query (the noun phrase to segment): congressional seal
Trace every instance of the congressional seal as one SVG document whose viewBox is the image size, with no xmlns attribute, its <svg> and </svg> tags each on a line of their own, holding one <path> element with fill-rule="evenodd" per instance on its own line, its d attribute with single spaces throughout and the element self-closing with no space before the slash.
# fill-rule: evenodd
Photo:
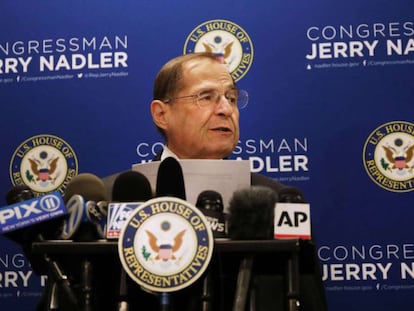
<svg viewBox="0 0 414 311">
<path fill-rule="evenodd" d="M 208 267 L 212 254 L 214 241 L 212 233 L 207 221 L 202 213 L 193 205 L 183 200 L 172 197 L 161 197 L 147 201 L 131 214 L 121 232 L 118 244 L 119 256 L 123 267 L 129 276 L 137 283 L 147 290 L 164 293 L 180 290 L 190 285 L 198 279 Z"/>
<path fill-rule="evenodd" d="M 365 143 L 363 153 L 365 169 L 369 176 L 378 186 L 389 191 L 396 192 L 409 192 L 414 190 L 414 124 L 404 121 L 392 121 L 377 127 L 369 136 Z"/>
</svg>

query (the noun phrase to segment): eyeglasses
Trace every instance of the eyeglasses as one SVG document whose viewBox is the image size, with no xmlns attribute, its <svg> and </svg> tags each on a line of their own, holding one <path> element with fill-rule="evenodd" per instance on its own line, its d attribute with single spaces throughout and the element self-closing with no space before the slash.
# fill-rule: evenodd
<svg viewBox="0 0 414 311">
<path fill-rule="evenodd" d="M 239 89 L 229 89 L 223 94 L 220 93 L 216 90 L 210 90 L 202 91 L 198 94 L 184 96 L 171 98 L 164 101 L 167 103 L 179 99 L 187 98 L 191 98 L 195 99 L 196 103 L 200 108 L 204 107 L 213 106 L 219 103 L 221 96 L 224 95 L 229 104 L 233 107 L 238 107 L 238 109 L 242 109 L 246 107 L 248 103 L 248 95 L 247 91 Z"/>
</svg>

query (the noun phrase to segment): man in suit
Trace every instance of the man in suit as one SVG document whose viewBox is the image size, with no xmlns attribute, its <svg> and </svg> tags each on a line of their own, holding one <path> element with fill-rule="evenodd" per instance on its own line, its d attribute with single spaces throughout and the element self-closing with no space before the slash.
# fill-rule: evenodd
<svg viewBox="0 0 414 311">
<path fill-rule="evenodd" d="M 247 105 L 248 95 L 245 91 L 238 89 L 227 68 L 214 53 L 195 53 L 176 57 L 166 63 L 161 69 L 155 79 L 151 107 L 151 112 L 154 123 L 166 142 L 165 146 L 153 160 L 161 161 L 168 157 L 180 159 L 226 159 L 233 151 L 239 141 L 239 112 Z M 200 310 L 201 281 L 196 284 L 176 294 L 174 303 L 173 310 Z M 251 185 L 267 186 L 277 193 L 284 185 L 272 179 L 259 174 L 251 173 Z M 260 282 L 268 287 L 283 286 L 282 281 L 277 282 Z M 103 179 L 109 188 L 118 174 Z M 265 310 L 264 305 L 272 307 L 268 300 L 257 310 Z M 228 310 L 229 306 L 221 306 L 218 310 Z"/>
<path fill-rule="evenodd" d="M 154 160 L 162 160 L 170 156 L 180 159 L 224 159 L 230 155 L 238 143 L 239 137 L 239 111 L 247 105 L 248 96 L 246 92 L 237 88 L 227 68 L 221 63 L 216 55 L 209 53 L 197 53 L 176 57 L 165 64 L 161 69 L 155 79 L 151 107 L 151 112 L 154 123 L 166 142 L 166 146 Z M 176 302 L 178 310 L 200 310 L 197 288 L 202 282 L 197 282 L 193 287 L 178 294 Z M 252 177 L 252 184 L 261 184 L 265 182 L 277 191 L 281 188 L 282 184 L 255 173 Z M 191 300 L 188 292 L 193 293 Z"/>
</svg>

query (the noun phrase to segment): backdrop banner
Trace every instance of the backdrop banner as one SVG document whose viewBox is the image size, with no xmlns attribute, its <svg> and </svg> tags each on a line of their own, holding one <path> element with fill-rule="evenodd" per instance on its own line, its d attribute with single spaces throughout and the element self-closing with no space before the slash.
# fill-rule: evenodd
<svg viewBox="0 0 414 311">
<path fill-rule="evenodd" d="M 69 181 L 79 173 L 88 172 L 102 177 L 130 168 L 133 164 L 150 161 L 164 143 L 149 115 L 153 81 L 157 72 L 166 61 L 178 55 L 201 51 L 219 52 L 239 87 L 249 92 L 249 105 L 240 112 L 241 137 L 231 158 L 250 160 L 251 170 L 300 188 L 310 203 L 312 223 L 329 309 L 337 311 L 358 310 L 409 310 L 413 308 L 414 282 L 413 196 L 414 184 L 414 92 L 413 81 L 414 59 L 414 3 L 409 1 L 342 1 L 333 3 L 323 0 L 275 1 L 221 0 L 203 1 L 80 1 L 21 1 L 3 0 L 0 4 L 0 106 L 2 142 L 0 152 L 0 181 L 2 206 L 6 206 L 5 195 L 14 185 L 27 184 L 38 196 L 53 191 L 64 192 Z M 0 303 L 3 310 L 34 310 L 45 285 L 45 277 L 36 276 L 20 246 L 0 235 Z M 0 210 L 0 222 L 6 221 L 6 215 Z"/>
</svg>

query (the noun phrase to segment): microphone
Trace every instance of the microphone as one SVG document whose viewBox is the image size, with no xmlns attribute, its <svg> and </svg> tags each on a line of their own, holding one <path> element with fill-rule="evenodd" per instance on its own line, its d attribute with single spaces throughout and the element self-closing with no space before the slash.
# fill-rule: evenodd
<svg viewBox="0 0 414 311">
<path fill-rule="evenodd" d="M 196 206 L 203 209 L 211 211 L 222 212 L 223 210 L 223 200 L 221 194 L 213 190 L 206 190 L 202 192 L 201 192 L 198 197 L 197 199 Z"/>
<path fill-rule="evenodd" d="M 160 163 L 157 174 L 156 187 L 156 193 L 155 197 L 159 197 L 168 196 L 175 197 L 186 201 L 186 194 L 185 189 L 184 178 L 181 166 L 177 159 L 173 157 L 168 157 Z M 170 294 L 166 292 L 160 294 L 160 307 L 161 311 L 165 311 L 169 310 L 170 302 Z"/>
<path fill-rule="evenodd" d="M 122 173 L 115 179 L 112 192 L 112 202 L 143 202 L 148 200 L 153 197 L 151 186 L 146 176 L 139 172 L 135 171 L 127 171 Z"/>
<path fill-rule="evenodd" d="M 7 205 L 10 205 L 19 202 L 25 201 L 34 198 L 34 194 L 28 186 L 21 184 L 23 185 L 17 185 L 12 188 L 7 192 L 6 197 L 6 201 Z"/>
<path fill-rule="evenodd" d="M 240 240 L 265 239 L 273 239 L 273 233 L 274 206 L 277 200 L 277 194 L 270 188 L 262 186 L 252 186 L 252 187 L 236 191 L 230 201 L 229 206 L 230 213 L 229 226 L 229 234 L 231 239 Z M 245 310 L 247 296 L 250 286 L 250 282 L 253 264 L 253 257 L 249 256 L 244 258 L 241 262 L 237 279 L 236 290 L 234 300 L 233 311 L 240 311 Z"/>
<path fill-rule="evenodd" d="M 181 199 L 186 200 L 186 196 L 184 180 L 182 169 L 180 163 L 176 159 L 172 157 L 168 157 L 161 162 L 159 166 L 157 174 L 156 191 L 156 197 L 169 196 L 176 197 Z"/>
<path fill-rule="evenodd" d="M 294 187 L 284 187 L 279 190 L 279 201 L 276 205 L 274 223 L 274 238 L 294 238 L 311 239 L 310 206 L 305 200 L 300 190 Z"/>
<path fill-rule="evenodd" d="M 67 211 L 62 198 L 59 192 L 53 192 L 42 196 L 36 197 L 29 187 L 25 185 L 18 185 L 9 190 L 6 196 L 6 202 L 8 206 L 0 208 L 0 233 L 6 233 L 9 238 L 18 243 L 21 243 L 33 240 L 33 237 L 41 233 L 44 238 L 53 236 L 60 218 L 67 214 Z"/>
<path fill-rule="evenodd" d="M 301 191 L 297 188 L 289 186 L 285 186 L 279 190 L 279 201 L 276 205 L 275 210 L 274 233 L 274 238 L 294 238 L 311 239 L 310 208 L 306 202 Z M 289 310 L 298 310 L 298 306 L 300 305 L 300 299 L 297 288 L 290 280 L 288 283 L 288 289 L 289 295 L 288 306 Z M 288 268 L 289 272 L 292 276 L 299 275 L 299 270 L 294 268 L 291 260 L 288 263 Z M 319 276 L 319 266 L 316 259 L 314 267 Z"/>
<path fill-rule="evenodd" d="M 291 186 L 287 186 L 279 189 L 279 201 L 276 205 L 275 220 L 275 237 L 292 237 L 306 239 L 308 240 L 313 239 L 311 224 L 310 206 L 299 189 Z M 310 275 L 305 274 L 300 277 L 305 282 L 306 286 L 314 289 L 312 300 L 312 307 L 321 310 L 326 310 L 326 300 L 322 282 L 318 257 L 312 246 L 308 246 L 312 254 L 308 254 L 306 260 L 313 268 L 314 272 Z M 289 310 L 297 310 L 297 304 L 299 301 L 299 296 L 290 282 L 287 287 L 290 293 Z M 305 303 L 307 298 L 303 297 Z M 299 273 L 298 270 L 292 273 Z"/>
<path fill-rule="evenodd" d="M 107 200 L 106 189 L 105 185 L 102 180 L 95 175 L 90 173 L 80 173 L 71 179 L 67 186 L 65 190 L 64 198 L 66 202 L 74 195 L 78 194 L 89 200 L 97 202 L 103 200 Z"/>
<path fill-rule="evenodd" d="M 32 268 L 39 275 L 45 273 L 42 261 L 36 261 L 34 257 L 31 253 L 31 243 L 35 241 L 42 241 L 50 238 L 54 236 L 58 230 L 62 217 L 67 214 L 67 211 L 62 198 L 59 192 L 54 192 L 42 196 L 36 197 L 30 188 L 25 185 L 18 185 L 10 189 L 6 195 L 6 201 L 8 205 L 0 208 L 0 232 L 13 241 L 21 245 L 25 254 L 32 262 Z"/>
<path fill-rule="evenodd" d="M 156 189 L 156 197 L 170 196 L 186 200 L 186 194 L 185 189 L 184 178 L 181 166 L 177 159 L 173 157 L 168 157 L 160 163 L 157 174 Z M 165 311 L 169 310 L 170 302 L 170 297 L 169 293 L 162 293 L 160 297 L 160 307 L 161 311 Z"/>
<path fill-rule="evenodd" d="M 290 203 L 306 203 L 306 202 L 301 191 L 297 188 L 289 186 L 288 186 L 281 188 L 278 193 L 279 198 L 279 202 Z"/>
<path fill-rule="evenodd" d="M 206 218 L 208 222 L 213 233 L 214 238 L 222 238 L 226 237 L 227 233 L 227 226 L 223 212 L 223 200 L 221 194 L 213 190 L 205 190 L 198 195 L 196 203 L 196 207 L 200 209 L 200 210 Z M 212 276 L 210 271 L 207 271 L 203 281 L 202 289 L 201 302 L 202 300 L 201 309 L 203 311 L 209 311 L 213 309 L 210 302 L 212 294 L 211 291 Z"/>
<path fill-rule="evenodd" d="M 229 209 L 230 213 L 229 222 L 229 234 L 231 239 L 238 240 L 267 239 L 273 239 L 273 233 L 274 208 L 278 197 L 276 193 L 270 188 L 262 186 L 253 186 L 246 189 L 242 189 L 235 192 L 229 203 Z"/>
<path fill-rule="evenodd" d="M 153 197 L 151 186 L 149 181 L 143 174 L 135 171 L 127 171 L 122 173 L 115 179 L 112 192 L 112 202 L 145 202 Z M 110 204 L 109 217 L 111 220 L 108 225 L 108 229 L 111 230 L 114 228 L 120 228 L 124 223 L 132 209 L 127 209 L 128 205 L 117 204 L 113 207 L 118 207 L 118 211 L 112 211 L 113 204 Z M 128 289 L 127 276 L 125 270 L 121 267 L 120 283 L 119 288 L 119 294 L 118 311 L 125 311 L 129 310 L 129 304 L 127 299 L 128 295 Z M 112 216 L 112 213 L 119 216 Z"/>
<path fill-rule="evenodd" d="M 25 185 L 19 185 L 12 188 L 6 195 L 6 202 L 10 205 L 0 209 L 0 223 L 4 226 L 1 231 L 9 238 L 21 245 L 24 252 L 28 258 L 35 273 L 39 275 L 48 273 L 49 277 L 47 284 L 47 308 L 51 309 L 56 306 L 57 298 L 56 285 L 59 285 L 64 292 L 65 301 L 70 309 L 77 309 L 77 299 L 71 288 L 70 282 L 57 262 L 49 258 L 47 254 L 44 254 L 39 257 L 32 256 L 31 249 L 32 242 L 41 242 L 50 237 L 55 235 L 61 222 L 61 218 L 67 213 L 63 200 L 59 192 L 55 192 L 36 198 L 30 188 Z M 15 223 L 11 226 L 7 224 L 11 221 Z"/>
<path fill-rule="evenodd" d="M 112 192 L 112 203 L 109 203 L 107 229 L 106 239 L 116 239 L 119 237 L 121 229 L 122 229 L 131 212 L 139 206 L 139 202 L 144 202 L 152 198 L 153 194 L 150 183 L 146 177 L 146 176 L 139 172 L 135 171 L 127 171 L 118 175 L 114 182 Z"/>
<path fill-rule="evenodd" d="M 7 192 L 6 197 L 6 204 L 11 205 L 15 203 L 26 201 L 34 198 L 34 195 L 30 188 L 25 185 L 17 185 L 12 188 Z M 3 233 L 6 237 L 19 244 L 26 242 L 32 239 L 33 237 L 32 233 L 28 230 L 19 230 L 17 231 L 11 231 L 7 233 Z M 0 210 L 3 212 L 7 207 L 4 207 Z"/>
<path fill-rule="evenodd" d="M 73 178 L 68 184 L 65 192 L 64 197 L 69 214 L 63 223 L 63 227 L 59 237 L 66 240 L 71 239 L 78 241 L 92 241 L 105 237 L 105 227 L 107 212 L 107 192 L 103 181 L 93 174 L 87 173 L 81 173 Z"/>
<path fill-rule="evenodd" d="M 87 173 L 81 173 L 74 177 L 68 184 L 64 196 L 69 212 L 69 216 L 64 222 L 61 238 L 84 242 L 93 241 L 105 237 L 104 220 L 106 219 L 107 191 L 103 181 L 93 174 Z M 93 267 L 90 259 L 86 257 L 81 260 L 80 279 L 80 287 L 82 298 L 80 305 L 81 309 L 87 311 L 92 310 L 93 302 L 92 291 L 93 293 L 92 283 Z"/>
<path fill-rule="evenodd" d="M 212 230 L 214 238 L 223 238 L 227 236 L 227 231 L 226 214 L 223 213 L 223 200 L 221 194 L 213 190 L 205 190 L 198 195 L 196 203 L 196 207 L 199 208 L 206 218 Z"/>
</svg>

